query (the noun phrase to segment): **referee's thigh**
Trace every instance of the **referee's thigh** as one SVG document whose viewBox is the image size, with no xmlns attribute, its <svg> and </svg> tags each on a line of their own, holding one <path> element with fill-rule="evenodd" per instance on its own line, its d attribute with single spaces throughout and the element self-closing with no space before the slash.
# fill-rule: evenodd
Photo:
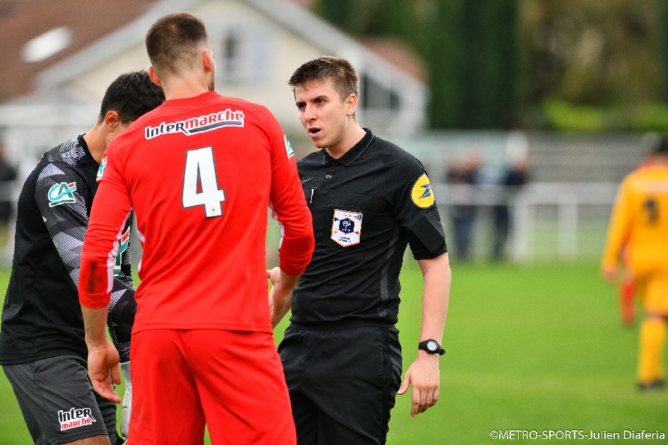
<svg viewBox="0 0 668 445">
<path fill-rule="evenodd" d="M 324 445 L 345 443 L 358 444 L 385 444 L 390 415 L 400 383 L 401 373 L 401 352 L 398 339 L 398 330 L 391 328 L 367 327 L 331 330 L 303 330 L 290 327 L 286 330 L 284 340 L 279 349 L 282 359 L 292 403 L 299 444 L 314 444 Z"/>
</svg>

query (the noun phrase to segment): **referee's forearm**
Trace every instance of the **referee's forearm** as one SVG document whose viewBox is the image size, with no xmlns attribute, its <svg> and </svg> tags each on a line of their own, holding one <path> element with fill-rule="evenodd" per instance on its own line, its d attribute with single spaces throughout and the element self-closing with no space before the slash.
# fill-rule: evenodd
<svg viewBox="0 0 668 445">
<path fill-rule="evenodd" d="M 418 261 L 422 271 L 424 280 L 422 302 L 422 319 L 420 341 L 431 339 L 436 340 L 441 344 L 448 306 L 451 277 L 451 273 L 447 252 L 435 258 Z"/>
</svg>

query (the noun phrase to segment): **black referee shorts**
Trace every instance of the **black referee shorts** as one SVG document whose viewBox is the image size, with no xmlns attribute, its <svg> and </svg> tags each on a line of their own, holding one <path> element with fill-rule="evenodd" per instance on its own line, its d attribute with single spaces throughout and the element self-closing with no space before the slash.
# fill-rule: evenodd
<svg viewBox="0 0 668 445">
<path fill-rule="evenodd" d="M 116 430 L 116 405 L 95 393 L 89 380 L 86 361 L 78 356 L 59 356 L 23 364 L 11 365 L 3 365 L 3 370 L 12 386 L 28 429 L 36 445 L 52 445 L 71 442 L 100 435 L 108 435 L 112 444 L 116 444 L 119 440 Z"/>
<path fill-rule="evenodd" d="M 333 329 L 298 328 L 293 324 L 287 328 L 279 349 L 289 390 L 297 433 L 298 445 L 385 444 L 390 416 L 401 381 L 402 364 L 401 353 L 397 329 L 392 326 L 357 327 Z"/>
</svg>

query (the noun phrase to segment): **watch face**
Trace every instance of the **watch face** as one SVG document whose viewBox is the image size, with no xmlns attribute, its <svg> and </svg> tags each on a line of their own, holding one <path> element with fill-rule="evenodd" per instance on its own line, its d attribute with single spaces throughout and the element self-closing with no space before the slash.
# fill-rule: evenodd
<svg viewBox="0 0 668 445">
<path fill-rule="evenodd" d="M 427 348 L 431 351 L 437 351 L 438 347 L 438 344 L 434 341 L 429 341 L 427 344 Z"/>
</svg>

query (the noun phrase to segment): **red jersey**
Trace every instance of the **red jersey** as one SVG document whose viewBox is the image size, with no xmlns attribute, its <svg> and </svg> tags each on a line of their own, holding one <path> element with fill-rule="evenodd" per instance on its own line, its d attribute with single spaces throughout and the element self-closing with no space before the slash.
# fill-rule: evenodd
<svg viewBox="0 0 668 445">
<path fill-rule="evenodd" d="M 134 208 L 143 255 L 138 272 L 141 282 L 136 293 L 138 307 L 134 327 L 134 332 L 146 329 L 222 329 L 271 332 L 265 262 L 267 207 L 271 206 L 284 231 L 280 249 L 280 268 L 289 275 L 300 275 L 310 260 L 313 247 L 312 219 L 300 184 L 293 152 L 278 122 L 265 107 L 235 98 L 223 97 L 212 91 L 196 97 L 170 100 L 138 119 L 131 127 L 112 141 L 100 168 L 100 184 L 92 209 L 82 254 L 79 287 L 80 302 L 91 309 L 108 305 L 113 277 L 113 268 L 122 228 Z"/>
</svg>

